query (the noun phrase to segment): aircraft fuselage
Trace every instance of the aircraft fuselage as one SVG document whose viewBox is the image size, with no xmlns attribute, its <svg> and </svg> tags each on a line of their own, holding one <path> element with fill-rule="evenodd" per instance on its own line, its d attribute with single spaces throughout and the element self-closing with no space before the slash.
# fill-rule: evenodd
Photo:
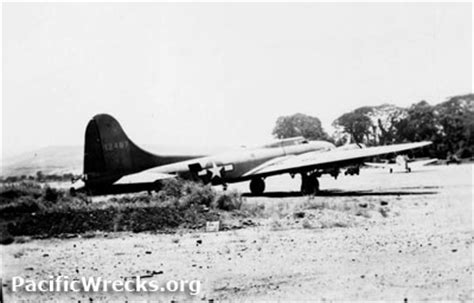
<svg viewBox="0 0 474 303">
<path fill-rule="evenodd" d="M 324 141 L 309 141 L 302 137 L 286 138 L 255 148 L 244 148 L 211 156 L 173 155 L 154 154 L 142 149 L 129 139 L 116 119 L 106 114 L 94 115 L 87 125 L 85 135 L 83 182 L 84 186 L 78 189 L 93 194 L 120 193 L 147 190 L 159 190 L 163 184 L 160 180 L 178 176 L 183 178 L 202 181 L 207 184 L 222 184 L 250 180 L 250 191 L 255 194 L 263 194 L 265 187 L 264 178 L 285 173 L 292 175 L 301 174 L 301 191 L 306 194 L 316 194 L 319 190 L 318 178 L 323 174 L 329 174 L 337 179 L 341 167 L 358 164 L 368 157 L 422 147 L 431 143 L 423 142 L 366 148 L 359 144 L 349 144 L 336 148 L 332 143 Z"/>
<path fill-rule="evenodd" d="M 321 152 L 330 150 L 335 148 L 334 144 L 324 141 L 308 141 L 303 143 L 296 143 L 293 145 L 285 146 L 267 147 L 248 149 L 245 148 L 212 156 L 204 157 L 161 166 L 150 169 L 152 172 L 167 174 L 175 174 L 184 178 L 197 177 L 207 183 L 217 184 L 238 182 L 250 179 L 254 176 L 248 173 L 262 164 L 273 159 L 277 162 L 292 156 L 312 152 Z"/>
</svg>

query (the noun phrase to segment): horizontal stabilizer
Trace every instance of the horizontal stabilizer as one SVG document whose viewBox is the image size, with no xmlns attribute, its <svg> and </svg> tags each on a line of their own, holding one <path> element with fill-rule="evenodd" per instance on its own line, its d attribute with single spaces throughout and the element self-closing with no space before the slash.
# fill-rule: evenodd
<svg viewBox="0 0 474 303">
<path fill-rule="evenodd" d="M 155 173 L 150 170 L 141 172 L 129 175 L 123 177 L 113 184 L 122 184 L 143 183 L 152 183 L 157 181 L 167 179 L 174 178 L 177 176 L 176 175 L 160 173 Z"/>
</svg>

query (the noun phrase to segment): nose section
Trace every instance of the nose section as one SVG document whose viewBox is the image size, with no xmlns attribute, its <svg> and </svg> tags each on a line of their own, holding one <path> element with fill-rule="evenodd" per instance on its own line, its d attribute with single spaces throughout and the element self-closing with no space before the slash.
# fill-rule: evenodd
<svg viewBox="0 0 474 303">
<path fill-rule="evenodd" d="M 329 142 L 325 141 L 319 141 L 313 140 L 315 141 L 309 141 L 309 143 L 311 146 L 313 150 L 317 150 L 321 151 L 334 149 L 335 147 L 335 145 Z"/>
</svg>

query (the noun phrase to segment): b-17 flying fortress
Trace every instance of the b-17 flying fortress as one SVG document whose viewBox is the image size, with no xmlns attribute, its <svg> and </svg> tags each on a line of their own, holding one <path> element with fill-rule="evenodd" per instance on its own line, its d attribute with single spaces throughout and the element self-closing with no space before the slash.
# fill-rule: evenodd
<svg viewBox="0 0 474 303">
<path fill-rule="evenodd" d="M 318 178 L 324 174 L 328 174 L 336 178 L 342 169 L 358 170 L 358 166 L 363 164 L 366 158 L 414 149 L 429 145 L 429 141 L 373 147 L 366 147 L 354 144 L 337 147 L 332 143 L 324 141 L 309 141 L 302 137 L 284 139 L 254 148 L 245 148 L 214 155 L 199 156 L 181 155 L 156 155 L 142 149 L 129 139 L 116 119 L 107 114 L 100 114 L 93 117 L 87 125 L 85 139 L 84 169 L 82 179 L 84 186 L 76 189 L 92 194 L 103 194 L 142 191 L 159 190 L 162 179 L 180 177 L 186 179 L 200 180 L 206 184 L 221 185 L 226 188 L 227 184 L 250 180 L 250 191 L 254 194 L 262 194 L 265 190 L 265 178 L 282 174 L 301 175 L 301 192 L 305 194 L 317 194 L 319 190 Z"/>
</svg>

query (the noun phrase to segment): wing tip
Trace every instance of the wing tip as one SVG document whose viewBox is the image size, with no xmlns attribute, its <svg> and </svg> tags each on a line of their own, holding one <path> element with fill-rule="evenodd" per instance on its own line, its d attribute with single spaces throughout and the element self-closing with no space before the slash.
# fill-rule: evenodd
<svg viewBox="0 0 474 303">
<path fill-rule="evenodd" d="M 425 146 L 433 144 L 433 142 L 431 141 L 423 141 L 419 143 L 423 144 L 420 146 Z"/>
</svg>

